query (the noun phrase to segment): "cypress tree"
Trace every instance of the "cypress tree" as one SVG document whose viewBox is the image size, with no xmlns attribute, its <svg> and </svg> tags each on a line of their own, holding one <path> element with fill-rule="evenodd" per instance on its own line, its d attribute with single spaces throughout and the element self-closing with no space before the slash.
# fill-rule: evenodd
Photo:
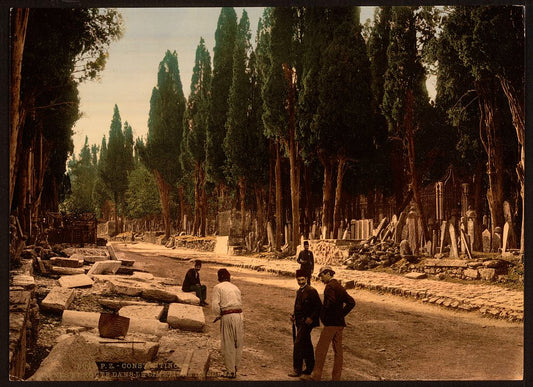
<svg viewBox="0 0 533 387">
<path fill-rule="evenodd" d="M 183 121 L 186 101 L 183 92 L 179 71 L 177 52 L 167 50 L 164 57 L 159 66 L 157 87 L 153 88 L 150 104 L 150 110 L 148 124 L 147 144 L 137 143 L 141 160 L 150 171 L 155 175 L 159 191 L 165 228 L 165 238 L 170 237 L 170 195 L 171 189 L 179 180 L 182 175 L 179 159 L 183 132 Z M 183 200 L 180 204 L 180 211 L 183 211 Z"/>
<path fill-rule="evenodd" d="M 206 135 L 208 116 L 212 75 L 210 54 L 206 48 L 205 43 L 202 37 L 198 46 L 197 45 L 195 64 L 191 81 L 191 88 L 186 110 L 185 114 L 184 131 L 184 139 L 185 149 L 181 156 L 181 161 L 183 170 L 194 170 L 194 196 L 195 204 L 193 225 L 193 229 L 195 233 L 199 230 L 199 235 L 204 236 L 206 232 L 207 214 L 207 203 L 205 187 L 205 179 Z"/>
<path fill-rule="evenodd" d="M 213 76 L 211 90 L 211 100 L 206 137 L 206 169 L 207 179 L 212 183 L 217 185 L 219 197 L 222 201 L 224 194 L 225 178 L 224 174 L 225 158 L 224 151 L 221 146 L 226 134 L 226 122 L 228 111 L 228 104 L 229 90 L 232 84 L 233 64 L 233 57 L 234 45 L 237 32 L 237 17 L 234 9 L 230 7 L 223 7 L 218 20 L 217 28 L 215 34 L 215 43 L 213 61 Z"/>
</svg>

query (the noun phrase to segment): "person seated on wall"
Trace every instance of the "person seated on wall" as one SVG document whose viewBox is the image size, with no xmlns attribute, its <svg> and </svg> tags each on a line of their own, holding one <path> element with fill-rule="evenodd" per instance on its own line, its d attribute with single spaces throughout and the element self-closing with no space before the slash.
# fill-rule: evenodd
<svg viewBox="0 0 533 387">
<path fill-rule="evenodd" d="M 197 297 L 200 299 L 200 306 L 205 306 L 209 304 L 206 301 L 206 286 L 201 284 L 200 279 L 199 272 L 203 263 L 199 260 L 196 260 L 194 268 L 189 269 L 186 274 L 182 287 L 183 292 L 195 292 Z"/>
</svg>

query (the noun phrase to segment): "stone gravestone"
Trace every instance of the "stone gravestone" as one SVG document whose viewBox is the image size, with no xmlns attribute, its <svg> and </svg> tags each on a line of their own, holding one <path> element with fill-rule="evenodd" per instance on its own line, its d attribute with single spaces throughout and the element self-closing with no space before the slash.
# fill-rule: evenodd
<svg viewBox="0 0 533 387">
<path fill-rule="evenodd" d="M 509 231 L 510 227 L 509 226 L 509 222 L 506 222 L 504 225 L 503 229 L 502 248 L 502 254 L 506 252 L 509 236 Z"/>
<path fill-rule="evenodd" d="M 470 248 L 472 252 L 475 249 L 479 249 L 479 243 L 480 239 L 479 234 L 477 223 L 477 215 L 470 205 L 466 214 L 466 232 L 469 236 L 470 240 Z"/>
<path fill-rule="evenodd" d="M 501 247 L 501 231 L 502 233 L 501 227 L 496 227 L 493 235 L 492 242 L 492 251 L 494 252 L 498 252 Z"/>
<path fill-rule="evenodd" d="M 418 254 L 419 247 L 418 243 L 417 226 L 418 216 L 416 212 L 412 206 L 407 216 L 408 239 L 409 245 L 414 255 Z"/>
<path fill-rule="evenodd" d="M 491 251 L 491 234 L 489 230 L 487 229 L 485 229 L 482 233 L 482 238 L 483 252 L 487 253 Z"/>
<path fill-rule="evenodd" d="M 462 254 L 466 254 L 467 242 L 465 239 L 463 242 L 463 234 L 465 231 L 465 218 L 463 217 L 460 218 L 459 229 L 459 233 L 460 249 Z"/>
<path fill-rule="evenodd" d="M 449 225 L 449 230 L 451 242 L 450 257 L 453 258 L 457 258 L 459 257 L 457 245 L 457 239 L 454 226 L 451 222 Z"/>
<path fill-rule="evenodd" d="M 445 221 L 443 221 L 441 225 L 440 232 L 441 233 L 440 238 L 440 246 L 439 253 L 443 254 L 442 253 L 444 245 L 446 231 L 447 229 L 447 222 Z"/>
<path fill-rule="evenodd" d="M 512 228 L 513 222 L 512 210 L 508 201 L 504 201 L 503 206 L 504 217 L 505 223 L 508 223 L 509 223 L 506 248 L 509 249 L 509 248 L 513 248 L 517 247 L 516 238 L 513 227 Z M 503 238 L 502 241 L 503 243 Z"/>
<path fill-rule="evenodd" d="M 272 225 L 271 222 L 268 222 L 267 225 L 267 233 L 268 245 L 272 247 L 274 247 L 274 242 Z"/>
<path fill-rule="evenodd" d="M 317 226 L 316 221 L 314 221 L 311 228 L 311 232 L 309 238 L 310 239 L 316 239 L 316 234 Z"/>
<path fill-rule="evenodd" d="M 404 210 L 400 215 L 399 219 L 398 220 L 394 234 L 394 242 L 398 244 L 401 242 L 402 238 L 402 231 L 404 227 L 406 219 L 406 214 Z"/>
</svg>

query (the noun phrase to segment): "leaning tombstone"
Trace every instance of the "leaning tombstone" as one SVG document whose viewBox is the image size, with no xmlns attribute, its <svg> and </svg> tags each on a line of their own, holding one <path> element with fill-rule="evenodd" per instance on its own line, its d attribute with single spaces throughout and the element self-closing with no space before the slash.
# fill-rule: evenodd
<svg viewBox="0 0 533 387">
<path fill-rule="evenodd" d="M 449 230 L 451 242 L 450 258 L 457 258 L 459 257 L 457 245 L 457 241 L 454 224 L 450 223 L 449 226 Z"/>
<path fill-rule="evenodd" d="M 502 231 L 501 227 L 496 227 L 492 238 L 492 250 L 493 252 L 497 252 L 500 250 L 502 241 L 501 239 L 502 239 L 501 233 Z"/>
<path fill-rule="evenodd" d="M 507 245 L 509 236 L 509 222 L 506 222 L 504 225 L 503 229 L 502 248 L 502 254 L 506 252 Z"/>
<path fill-rule="evenodd" d="M 440 248 L 439 253 L 443 254 L 442 253 L 444 245 L 445 236 L 447 228 L 447 222 L 443 220 L 440 229 L 441 234 L 440 241 Z"/>
<path fill-rule="evenodd" d="M 487 253 L 491 251 L 491 234 L 489 230 L 487 229 L 485 229 L 482 233 L 482 240 L 483 252 Z"/>
</svg>

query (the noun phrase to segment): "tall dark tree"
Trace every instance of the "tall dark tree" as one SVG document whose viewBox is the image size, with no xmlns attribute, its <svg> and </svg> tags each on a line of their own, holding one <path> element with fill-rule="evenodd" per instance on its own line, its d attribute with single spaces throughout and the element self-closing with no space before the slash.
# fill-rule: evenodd
<svg viewBox="0 0 533 387">
<path fill-rule="evenodd" d="M 415 165 L 416 156 L 415 149 L 415 134 L 420 127 L 424 113 L 429 108 L 429 99 L 425 83 L 425 74 L 417 44 L 417 34 L 415 8 L 406 6 L 393 7 L 392 14 L 392 23 L 389 46 L 387 51 L 388 63 L 388 68 L 385 74 L 383 106 L 383 113 L 388 121 L 390 137 L 402 139 L 403 147 L 407 152 L 408 169 L 410 176 L 410 185 L 422 222 L 422 227 L 425 239 L 429 240 L 426 219 L 421 202 L 418 171 Z"/>
<path fill-rule="evenodd" d="M 210 95 L 212 74 L 211 67 L 211 59 L 202 37 L 196 51 L 196 55 L 195 64 L 191 81 L 191 88 L 185 114 L 184 131 L 183 141 L 185 146 L 181 161 L 183 170 L 194 170 L 194 195 L 195 202 L 193 226 L 193 230 L 203 236 L 206 232 L 207 214 L 207 200 L 205 182 L 206 133 L 208 118 Z"/>
<path fill-rule="evenodd" d="M 525 83 L 525 69 L 524 64 L 525 50 L 524 8 L 520 6 L 488 6 L 486 7 L 457 7 L 448 22 L 454 45 L 464 63 L 470 70 L 475 80 L 476 89 L 480 98 L 484 127 L 482 133 L 482 140 L 488 155 L 488 172 L 490 186 L 488 194 L 493 230 L 504 223 L 502 206 L 504 193 L 503 188 L 503 155 L 500 147 L 503 139 L 494 105 L 494 97 L 497 93 L 497 88 L 501 87 L 507 98 L 517 138 L 520 157 L 516 170 L 523 209 L 524 203 L 525 121 L 524 101 Z M 522 238 L 521 249 L 523 249 L 524 218 L 522 213 Z"/>
<path fill-rule="evenodd" d="M 150 104 L 150 110 L 148 124 L 147 144 L 137 143 L 140 157 L 145 166 L 154 173 L 158 187 L 165 226 L 165 238 L 170 237 L 170 195 L 172 186 L 178 182 L 182 174 L 179 159 L 179 150 L 181 145 L 183 133 L 183 123 L 186 100 L 184 96 L 179 71 L 177 52 L 167 51 L 159 66 L 157 87 L 153 88 Z M 183 211 L 183 200 L 180 204 L 180 211 Z"/>
<path fill-rule="evenodd" d="M 365 43 L 361 34 L 361 27 L 359 23 L 359 7 L 347 7 L 345 8 L 333 9 L 330 16 L 336 23 L 332 38 L 323 54 L 318 84 L 319 104 L 312 125 L 316 134 L 320 149 L 334 159 L 337 167 L 335 201 L 333 219 L 327 219 L 325 225 L 333 224 L 333 232 L 336 237 L 341 218 L 341 199 L 343 178 L 347 167 L 347 163 L 359 161 L 372 145 L 370 140 L 373 129 L 372 95 L 370 88 L 370 66 Z M 327 228 L 327 233 L 332 229 Z"/>
<path fill-rule="evenodd" d="M 128 187 L 127 171 L 127 167 L 125 163 L 125 142 L 119 110 L 117 105 L 115 105 L 109 133 L 109 138 L 105 160 L 102 167 L 99 172 L 103 182 L 107 188 L 112 193 L 115 206 L 115 214 L 114 218 L 115 224 L 115 235 L 122 231 L 118 219 L 118 214 L 120 206 L 119 200 L 121 200 Z"/>
<path fill-rule="evenodd" d="M 238 26 L 233 55 L 233 68 L 232 83 L 230 88 L 228 104 L 228 112 L 226 124 L 226 135 L 223 142 L 223 147 L 226 158 L 226 180 L 236 183 L 239 191 L 241 219 L 241 231 L 244 237 L 245 225 L 245 198 L 249 175 L 248 173 L 250 150 L 254 148 L 254 138 L 249 115 L 251 106 L 251 85 L 249 63 L 249 58 L 251 47 L 250 41 L 251 35 L 248 15 L 244 10 Z"/>
<path fill-rule="evenodd" d="M 235 40 L 237 32 L 237 17 L 234 9 L 230 7 L 223 7 L 218 20 L 217 28 L 215 34 L 215 43 L 213 61 L 213 76 L 211 90 L 211 100 L 206 137 L 206 169 L 207 179 L 212 183 L 216 185 L 219 196 L 219 203 L 222 203 L 225 189 L 225 178 L 224 174 L 225 156 L 224 151 L 221 146 L 226 134 L 226 129 L 225 125 L 227 120 L 229 91 L 232 83 L 233 65 L 233 56 Z"/>
<path fill-rule="evenodd" d="M 289 7 L 277 7 L 272 10 L 270 45 L 270 67 L 268 71 L 263 89 L 264 110 L 263 119 L 267 136 L 276 140 L 276 146 L 282 145 L 289 159 L 290 167 L 290 183 L 292 215 L 292 244 L 287 243 L 293 253 L 300 238 L 299 189 L 300 185 L 299 146 L 296 137 L 296 114 L 297 94 L 296 96 L 298 74 L 296 74 L 296 68 L 300 66 L 296 63 L 298 58 L 294 57 L 294 52 L 299 50 L 295 29 L 297 18 L 296 9 Z M 277 201 L 281 191 L 280 160 L 276 160 L 276 191 L 277 198 L 276 237 L 279 238 L 283 219 L 278 209 L 282 205 Z"/>
<path fill-rule="evenodd" d="M 18 215 L 25 233 L 32 239 L 32 221 L 42 209 L 40 201 L 44 200 L 46 209 L 57 211 L 59 193 L 63 182 L 67 157 L 73 152 L 72 127 L 79 116 L 78 108 L 79 104 L 77 85 L 80 81 L 95 78 L 105 64 L 105 58 L 109 44 L 121 36 L 121 17 L 116 10 L 90 9 L 34 9 L 28 10 L 13 9 L 11 13 L 13 64 L 11 70 L 11 108 L 12 114 L 10 124 L 10 210 L 14 215 Z M 46 198 L 47 194 L 54 198 Z"/>
</svg>

